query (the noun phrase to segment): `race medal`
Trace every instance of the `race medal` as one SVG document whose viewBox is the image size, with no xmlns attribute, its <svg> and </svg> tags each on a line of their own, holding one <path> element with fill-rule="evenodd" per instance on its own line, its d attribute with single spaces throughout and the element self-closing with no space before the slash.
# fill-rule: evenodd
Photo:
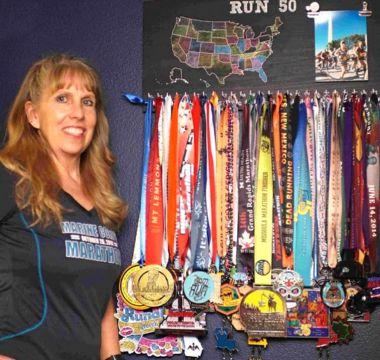
<svg viewBox="0 0 380 360">
<path fill-rule="evenodd" d="M 252 291 L 243 297 L 240 307 L 240 320 L 244 326 L 246 332 L 250 338 L 277 337 L 284 337 L 286 334 L 286 307 L 284 299 L 282 298 L 280 294 L 268 288 L 260 288 Z"/>
<path fill-rule="evenodd" d="M 296 306 L 296 301 L 302 296 L 303 282 L 301 276 L 296 272 L 292 270 L 287 269 L 282 271 L 274 278 L 272 274 L 272 279 L 273 289 L 276 291 L 285 299 L 287 308 L 292 308 Z"/>
<path fill-rule="evenodd" d="M 328 280 L 323 286 L 321 290 L 321 293 L 322 299 L 325 305 L 329 307 L 334 309 L 338 308 L 344 304 L 345 300 L 345 293 L 344 288 L 341 282 L 337 280 Z"/>
<path fill-rule="evenodd" d="M 221 288 L 221 294 L 220 296 L 222 300 L 222 304 L 216 304 L 215 306 L 215 310 L 220 313 L 226 315 L 230 315 L 238 311 L 239 309 L 240 304 L 241 300 L 241 297 L 238 290 L 235 286 L 228 284 L 224 284 Z"/>
<path fill-rule="evenodd" d="M 134 277 L 133 284 L 134 293 L 137 300 L 149 307 L 158 307 L 162 306 L 168 302 L 172 296 L 174 291 L 174 280 L 172 275 L 169 270 L 159 265 L 147 265 L 139 270 Z"/>
<path fill-rule="evenodd" d="M 187 299 L 193 303 L 199 304 L 207 302 L 211 297 L 213 293 L 214 289 L 214 281 L 208 273 L 201 271 L 195 271 L 185 279 L 184 286 L 184 293 Z"/>
<path fill-rule="evenodd" d="M 319 289 L 304 289 L 302 292 L 301 297 L 297 299 L 295 307 L 287 308 L 287 337 L 292 338 L 329 338 L 331 334 L 330 329 L 330 309 L 323 303 Z"/>
<path fill-rule="evenodd" d="M 123 272 L 120 278 L 119 283 L 119 292 L 125 304 L 129 306 L 130 308 L 138 310 L 144 310 L 148 308 L 148 306 L 144 305 L 135 298 L 134 292 L 133 279 L 136 273 L 140 270 L 140 266 L 137 264 L 133 264 L 126 268 Z"/>
<path fill-rule="evenodd" d="M 182 289 L 182 277 L 179 276 L 177 284 L 178 290 L 178 295 L 173 301 L 170 307 L 167 308 L 165 314 L 164 319 L 156 330 L 156 334 L 164 334 L 182 336 L 186 335 L 195 336 L 203 336 L 207 334 L 206 317 L 206 313 L 204 312 L 199 313 L 190 304 L 183 294 Z"/>
</svg>

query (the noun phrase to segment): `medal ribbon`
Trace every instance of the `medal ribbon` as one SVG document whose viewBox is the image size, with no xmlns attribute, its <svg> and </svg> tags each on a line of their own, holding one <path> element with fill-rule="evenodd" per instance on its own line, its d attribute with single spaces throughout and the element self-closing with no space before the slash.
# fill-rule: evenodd
<svg viewBox="0 0 380 360">
<path fill-rule="evenodd" d="M 340 104 L 340 98 L 336 92 L 333 94 L 333 101 L 330 148 L 329 182 L 328 201 L 328 225 L 327 236 L 328 246 L 328 263 L 329 267 L 335 268 L 337 261 L 340 261 L 340 249 L 342 240 L 341 237 L 342 207 L 342 174 L 340 146 L 340 139 L 338 129 L 338 111 Z"/>
<path fill-rule="evenodd" d="M 167 234 L 169 257 L 172 264 L 174 263 L 175 253 L 176 232 L 177 208 L 177 194 L 178 172 L 177 150 L 178 148 L 177 140 L 178 134 L 178 110 L 180 98 L 178 94 L 176 94 L 172 111 L 170 126 L 170 139 L 168 159 L 167 193 L 168 194 L 167 205 L 167 216 L 166 220 L 167 228 Z"/>
<path fill-rule="evenodd" d="M 380 251 L 380 246 L 378 245 L 379 227 L 379 221 L 380 191 L 379 187 L 380 169 L 380 159 L 379 155 L 380 151 L 380 122 L 378 102 L 376 94 L 372 94 L 369 105 L 370 113 L 370 123 L 366 138 L 366 162 L 368 214 L 369 236 L 369 248 L 371 272 L 380 272 L 379 259 L 379 255 L 376 251 Z"/>
<path fill-rule="evenodd" d="M 188 95 L 184 95 L 180 102 L 178 110 L 178 163 L 177 165 L 179 170 L 177 188 L 177 214 L 178 218 L 177 223 L 177 254 L 180 266 L 183 267 L 185 261 L 187 249 L 189 245 L 192 205 L 192 199 L 194 179 L 194 146 L 193 148 L 194 139 L 193 124 L 191 112 L 190 100 Z"/>
<path fill-rule="evenodd" d="M 311 202 L 311 192 L 307 157 L 306 140 L 306 130 L 307 120 L 305 103 L 299 104 L 299 114 L 297 134 L 294 145 L 294 153 L 293 157 L 294 163 L 294 249 L 294 270 L 300 274 L 303 279 L 305 286 L 311 286 L 312 256 L 312 225 Z"/>
<path fill-rule="evenodd" d="M 351 213 L 351 198 L 352 178 L 353 144 L 353 102 L 346 100 L 343 105 L 345 110 L 343 135 L 342 139 L 343 145 L 342 144 L 343 162 L 344 191 L 346 219 L 350 219 Z M 345 240 L 345 247 L 348 248 L 350 247 L 350 233 L 348 228 L 344 228 Z"/>
<path fill-rule="evenodd" d="M 171 116 L 173 103 L 172 99 L 170 95 L 166 95 L 163 107 L 162 132 L 162 137 L 161 135 L 162 143 L 162 187 L 163 197 L 164 219 L 164 232 L 163 259 L 162 264 L 167 265 L 169 257 L 168 250 L 168 240 L 167 227 L 168 211 L 167 207 L 168 195 L 167 191 L 168 187 L 168 162 L 169 158 L 170 136 Z"/>
<path fill-rule="evenodd" d="M 248 252 L 253 253 L 254 241 L 253 243 L 254 229 L 253 202 L 253 194 L 251 170 L 251 157 L 249 139 L 249 105 L 245 104 L 243 107 L 242 132 L 239 165 L 239 175 L 238 198 L 238 242 L 240 250 L 243 253 Z"/>
<path fill-rule="evenodd" d="M 163 249 L 164 227 L 163 201 L 162 186 L 162 171 L 159 154 L 159 126 L 163 116 L 162 106 L 163 98 L 157 97 L 154 102 L 155 108 L 155 119 L 152 139 L 150 147 L 150 153 L 148 165 L 146 203 L 146 265 L 154 264 L 161 265 Z"/>
<path fill-rule="evenodd" d="M 227 134 L 229 111 L 230 113 L 228 106 L 225 106 L 221 114 L 220 120 L 217 129 L 217 135 L 216 144 L 217 146 L 216 163 L 217 170 L 216 175 L 216 204 L 217 216 L 216 218 L 217 226 L 216 230 L 217 234 L 217 243 L 218 255 L 220 258 L 224 258 L 227 251 L 225 215 L 227 210 L 226 205 L 225 185 L 226 181 L 226 168 L 227 138 Z"/>
<path fill-rule="evenodd" d="M 293 153 L 292 126 L 290 122 L 288 96 L 283 96 L 280 111 L 280 137 L 281 152 L 280 150 L 281 158 L 281 182 L 280 186 L 283 188 L 284 198 L 282 210 L 282 239 L 283 243 L 282 262 L 284 268 L 293 268 L 293 258 L 292 254 L 293 250 L 293 175 Z"/>
<path fill-rule="evenodd" d="M 319 245 L 318 249 L 319 253 L 319 270 L 323 267 L 327 266 L 328 257 L 327 252 L 327 239 L 326 228 L 327 224 L 326 220 L 327 212 L 327 188 L 326 139 L 325 110 L 325 100 L 316 96 L 314 100 L 314 118 L 315 140 L 315 165 L 316 187 L 316 233 L 317 241 Z"/>
<path fill-rule="evenodd" d="M 363 174 L 364 168 L 363 137 L 364 129 L 362 116 L 363 106 L 361 99 L 354 95 L 353 103 L 354 109 L 353 138 L 353 149 L 354 153 L 353 160 L 353 174 L 351 210 L 351 233 L 350 240 L 351 248 L 356 248 L 359 250 L 358 257 L 359 263 L 363 263 L 366 250 L 364 237 L 362 220 L 364 196 L 364 179 Z"/>
<path fill-rule="evenodd" d="M 273 211 L 273 258 L 272 256 L 273 264 L 272 268 L 282 268 L 282 241 L 281 237 L 282 225 L 282 210 L 280 198 L 280 194 L 281 190 L 280 187 L 281 175 L 278 177 L 281 172 L 280 125 L 280 119 L 279 112 L 282 100 L 282 96 L 278 94 L 275 102 L 271 96 L 269 96 L 270 109 L 273 109 L 272 117 L 271 136 L 271 145 L 272 167 L 273 189 L 274 194 Z"/>
<path fill-rule="evenodd" d="M 191 238 L 191 263 L 194 270 L 201 270 L 206 271 L 209 265 L 209 228 L 207 212 L 206 193 L 207 158 L 206 131 L 206 120 L 205 105 L 206 99 L 202 97 L 201 102 L 201 129 L 200 133 L 201 137 L 200 146 L 200 157 L 195 191 L 194 200 L 194 204 L 192 214 L 192 222 L 190 238 Z"/>
<path fill-rule="evenodd" d="M 217 255 L 217 239 L 216 228 L 217 224 L 216 217 L 216 143 L 215 138 L 214 115 L 214 108 L 211 102 L 207 101 L 204 106 L 205 110 L 206 128 L 207 171 L 206 184 L 206 190 L 207 208 L 208 220 L 210 231 L 211 255 L 212 262 L 214 265 Z"/>
<path fill-rule="evenodd" d="M 314 128 L 313 109 L 313 105 L 309 96 L 307 95 L 304 100 L 305 102 L 307 118 L 306 133 L 306 140 L 307 156 L 309 168 L 309 177 L 311 192 L 311 208 L 312 226 L 311 230 L 313 255 L 313 261 L 312 278 L 316 278 L 318 275 L 318 245 L 316 241 L 315 232 L 315 202 L 316 198 L 315 177 L 315 140 L 314 135 L 315 133 Z"/>
<path fill-rule="evenodd" d="M 255 239 L 254 265 L 255 273 L 255 285 L 271 285 L 272 243 L 272 231 L 273 209 L 273 190 L 272 167 L 271 145 L 270 138 L 270 122 L 268 116 L 267 104 L 264 103 L 261 116 L 259 121 L 260 137 L 258 144 L 259 148 L 258 153 L 257 184 L 255 200 L 255 219 L 254 223 Z"/>
<path fill-rule="evenodd" d="M 142 265 L 145 261 L 146 229 L 146 200 L 147 178 L 148 166 L 150 150 L 150 143 L 152 123 L 152 118 L 153 100 L 151 99 L 145 100 L 132 94 L 124 93 L 123 95 L 130 103 L 140 105 L 147 104 L 144 123 L 143 160 L 141 182 L 140 211 L 137 231 L 133 256 L 133 262 L 138 262 Z"/>
</svg>

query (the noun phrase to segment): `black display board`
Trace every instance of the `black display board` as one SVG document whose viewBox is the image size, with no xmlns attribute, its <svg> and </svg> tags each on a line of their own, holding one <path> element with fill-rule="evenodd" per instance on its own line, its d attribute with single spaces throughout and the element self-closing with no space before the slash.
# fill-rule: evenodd
<svg viewBox="0 0 380 360">
<path fill-rule="evenodd" d="M 212 90 L 222 91 L 257 90 L 267 91 L 286 90 L 320 90 L 367 89 L 378 88 L 380 77 L 380 69 L 375 60 L 380 58 L 379 24 L 380 20 L 380 1 L 368 1 L 368 8 L 374 12 L 367 20 L 369 80 L 362 82 L 341 82 L 319 83 L 315 81 L 314 19 L 307 17 L 307 7 L 312 1 L 300 0 L 233 1 L 223 0 L 159 0 L 161 1 L 144 1 L 143 88 L 145 94 L 181 92 L 187 91 L 208 92 Z M 262 51 L 262 58 L 258 60 L 258 55 L 245 61 L 263 61 L 261 74 L 259 64 L 256 71 L 243 71 L 243 75 L 234 74 L 225 77 L 233 72 L 234 60 L 227 60 L 223 67 L 217 64 L 219 58 L 210 57 L 208 53 L 224 52 L 234 55 L 244 48 L 236 48 L 227 43 L 228 52 L 223 49 L 223 36 L 226 41 L 231 34 L 239 37 L 242 43 L 248 38 L 255 38 L 258 47 L 266 46 L 268 51 Z M 319 1 L 320 11 L 335 10 L 362 10 L 362 1 L 343 0 L 335 1 Z M 208 49 L 202 42 L 213 42 L 214 50 Z M 187 52 L 192 52 L 197 59 L 190 59 Z M 211 62 L 212 66 L 206 73 L 205 68 Z M 222 46 L 215 50 L 219 42 Z M 245 64 L 248 70 L 251 64 Z M 242 61 L 241 53 L 238 61 Z M 242 30 L 245 34 L 239 35 Z"/>
</svg>

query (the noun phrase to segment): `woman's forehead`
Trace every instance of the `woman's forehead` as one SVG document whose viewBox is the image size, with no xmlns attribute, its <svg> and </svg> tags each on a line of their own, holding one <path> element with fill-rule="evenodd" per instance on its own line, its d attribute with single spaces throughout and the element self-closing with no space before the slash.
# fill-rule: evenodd
<svg viewBox="0 0 380 360">
<path fill-rule="evenodd" d="M 89 92 L 95 93 L 95 89 L 96 87 L 94 79 L 87 74 L 79 72 L 74 72 L 73 70 L 69 70 L 62 74 L 59 78 L 52 82 L 51 87 L 51 91 L 54 92 L 61 89 L 67 89 L 73 87 L 79 90 L 85 90 Z"/>
</svg>

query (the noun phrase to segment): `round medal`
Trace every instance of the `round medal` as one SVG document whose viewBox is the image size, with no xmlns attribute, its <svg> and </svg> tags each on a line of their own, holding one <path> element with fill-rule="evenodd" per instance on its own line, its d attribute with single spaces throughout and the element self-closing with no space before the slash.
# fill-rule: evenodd
<svg viewBox="0 0 380 360">
<path fill-rule="evenodd" d="M 286 305 L 284 300 L 279 293 L 269 288 L 257 288 L 245 295 L 241 302 L 240 309 L 240 320 L 244 327 L 249 337 L 259 338 L 266 337 L 284 337 L 286 334 Z"/>
<path fill-rule="evenodd" d="M 211 297 L 214 289 L 214 285 L 213 280 L 209 274 L 205 272 L 201 271 L 195 271 L 185 279 L 184 286 L 184 293 L 188 300 L 194 303 L 200 304 L 208 301 Z"/>
<path fill-rule="evenodd" d="M 120 278 L 119 283 L 119 292 L 125 304 L 131 308 L 138 310 L 144 310 L 148 308 L 148 307 L 137 300 L 134 294 L 133 279 L 136 273 L 140 270 L 140 266 L 137 264 L 133 264 L 126 268 L 123 272 Z"/>
<path fill-rule="evenodd" d="M 174 291 L 174 280 L 172 275 L 169 270 L 159 265 L 147 265 L 139 270 L 134 277 L 133 284 L 134 293 L 137 300 L 148 307 L 157 307 L 162 306 L 168 302 L 172 296 Z"/>
<path fill-rule="evenodd" d="M 344 288 L 341 282 L 336 280 L 328 280 L 323 286 L 321 290 L 321 293 L 322 299 L 325 305 L 331 308 L 338 308 L 343 305 L 343 304 L 345 300 L 345 293 Z"/>
</svg>

